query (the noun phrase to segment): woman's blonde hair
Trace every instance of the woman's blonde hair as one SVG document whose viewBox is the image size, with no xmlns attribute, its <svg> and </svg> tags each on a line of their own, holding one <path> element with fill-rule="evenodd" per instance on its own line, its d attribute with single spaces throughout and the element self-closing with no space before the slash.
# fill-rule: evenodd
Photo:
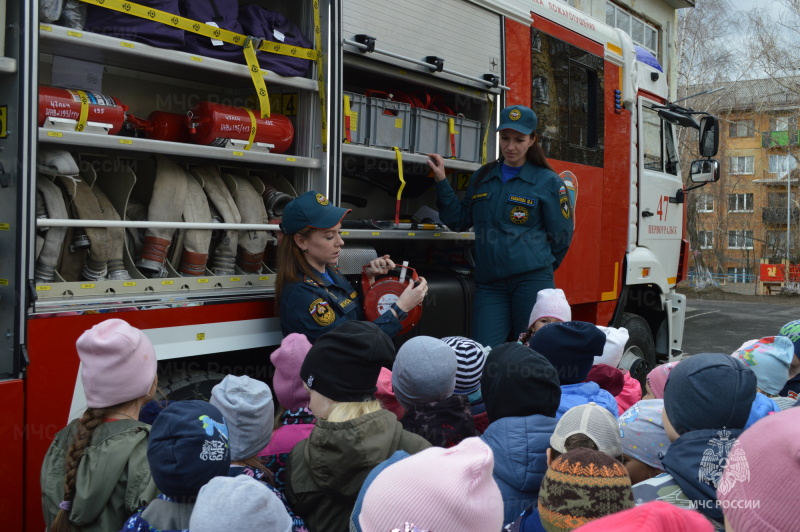
<svg viewBox="0 0 800 532">
<path fill-rule="evenodd" d="M 374 399 L 370 399 L 362 402 L 338 402 L 333 405 L 325 420 L 329 422 L 343 422 L 352 420 L 373 412 L 381 410 L 382 406 L 378 400 Z"/>
</svg>

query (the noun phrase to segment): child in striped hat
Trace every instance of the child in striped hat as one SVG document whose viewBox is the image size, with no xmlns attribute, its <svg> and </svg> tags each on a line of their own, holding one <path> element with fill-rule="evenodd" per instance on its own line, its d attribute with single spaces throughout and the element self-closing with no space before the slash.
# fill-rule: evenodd
<svg viewBox="0 0 800 532">
<path fill-rule="evenodd" d="M 453 394 L 467 396 L 476 428 L 481 435 L 489 424 L 489 422 L 481 393 L 481 378 L 487 355 L 492 350 L 469 338 L 458 336 L 451 336 L 441 339 L 455 351 L 457 359 L 456 379 Z"/>
</svg>

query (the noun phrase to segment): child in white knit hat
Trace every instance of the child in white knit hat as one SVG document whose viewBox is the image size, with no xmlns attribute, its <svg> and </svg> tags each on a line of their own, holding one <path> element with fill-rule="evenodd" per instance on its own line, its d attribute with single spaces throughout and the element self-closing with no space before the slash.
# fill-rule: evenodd
<svg viewBox="0 0 800 532">
<path fill-rule="evenodd" d="M 543 289 L 538 292 L 536 302 L 532 310 L 529 321 L 528 329 L 519 335 L 518 341 L 527 346 L 530 339 L 539 329 L 550 323 L 572 321 L 571 308 L 562 289 Z"/>
</svg>

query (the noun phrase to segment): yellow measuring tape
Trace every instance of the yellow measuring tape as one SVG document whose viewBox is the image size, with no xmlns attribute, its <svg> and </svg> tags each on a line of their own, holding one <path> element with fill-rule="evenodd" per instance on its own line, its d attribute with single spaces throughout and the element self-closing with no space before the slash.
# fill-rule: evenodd
<svg viewBox="0 0 800 532">
<path fill-rule="evenodd" d="M 321 139 L 322 151 L 326 153 L 328 144 L 327 133 L 328 129 L 327 122 L 327 106 L 325 92 L 325 79 L 323 67 L 324 67 L 323 56 L 321 52 L 322 48 L 322 44 L 321 25 L 319 0 L 313 0 L 315 35 L 315 48 L 320 51 L 316 59 L 317 78 L 321 111 Z"/>
<path fill-rule="evenodd" d="M 87 124 L 88 118 L 89 108 L 88 101 L 88 97 L 85 91 L 80 90 L 76 90 L 79 97 L 80 107 L 78 122 L 75 127 L 75 131 L 80 132 L 84 130 Z"/>
<path fill-rule="evenodd" d="M 249 151 L 254 141 L 256 135 L 257 129 L 257 124 L 256 119 L 252 111 L 248 108 L 244 108 L 248 114 L 250 118 L 251 124 L 251 128 L 249 136 L 248 143 L 244 149 Z"/>
</svg>

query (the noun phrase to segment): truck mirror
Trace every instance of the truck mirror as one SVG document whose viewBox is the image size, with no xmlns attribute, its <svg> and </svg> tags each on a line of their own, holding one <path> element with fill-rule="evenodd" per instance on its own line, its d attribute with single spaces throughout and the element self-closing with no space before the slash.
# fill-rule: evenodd
<svg viewBox="0 0 800 532">
<path fill-rule="evenodd" d="M 718 119 L 713 116 L 705 116 L 700 119 L 699 140 L 699 152 L 702 157 L 713 157 L 717 154 L 719 142 L 719 136 Z"/>
<path fill-rule="evenodd" d="M 705 183 L 718 181 L 720 177 L 720 164 L 718 160 L 712 159 L 698 159 L 700 160 L 695 160 L 691 163 L 690 176 L 692 183 Z"/>
</svg>

